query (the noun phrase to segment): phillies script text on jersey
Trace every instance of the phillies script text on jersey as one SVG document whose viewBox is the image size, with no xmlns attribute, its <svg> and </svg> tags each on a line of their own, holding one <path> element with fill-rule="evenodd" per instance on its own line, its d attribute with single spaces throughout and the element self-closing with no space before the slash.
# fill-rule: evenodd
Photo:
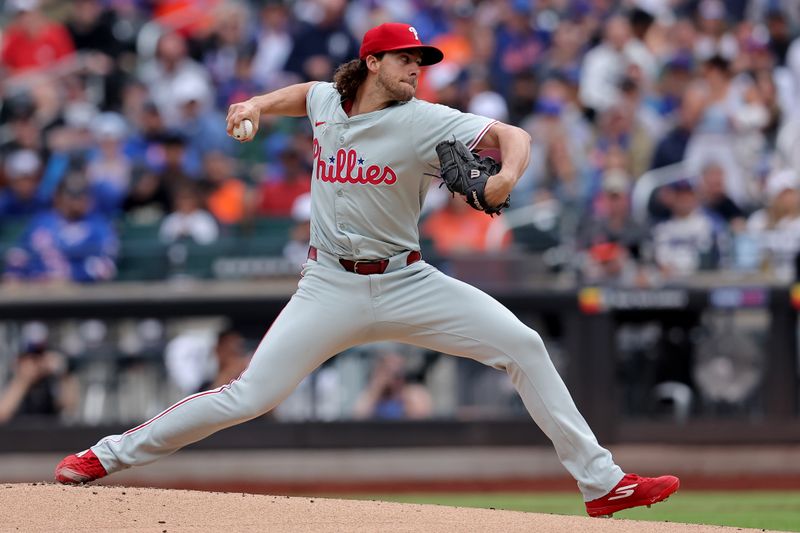
<svg viewBox="0 0 800 533">
<path fill-rule="evenodd" d="M 393 168 L 386 166 L 370 165 L 364 169 L 364 159 L 359 157 L 354 149 L 347 150 L 340 148 L 335 155 L 328 158 L 323 158 L 318 140 L 313 139 L 313 156 L 315 161 L 316 175 L 317 179 L 328 182 L 371 184 L 376 185 L 383 183 L 387 185 L 392 185 L 398 180 Z"/>
</svg>

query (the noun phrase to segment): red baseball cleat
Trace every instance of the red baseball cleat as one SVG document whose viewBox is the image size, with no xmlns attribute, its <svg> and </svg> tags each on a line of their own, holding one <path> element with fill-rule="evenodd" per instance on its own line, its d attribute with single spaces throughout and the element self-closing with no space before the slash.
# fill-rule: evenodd
<svg viewBox="0 0 800 533">
<path fill-rule="evenodd" d="M 58 465 L 55 470 L 55 480 L 63 484 L 79 484 L 93 481 L 106 476 L 107 472 L 98 459 L 94 452 L 90 449 L 79 453 L 70 455 L 64 458 Z"/>
<path fill-rule="evenodd" d="M 635 474 L 626 474 L 623 478 L 609 493 L 602 497 L 585 503 L 587 512 L 592 517 L 609 517 L 615 512 L 630 508 L 641 506 L 647 506 L 665 500 L 679 489 L 680 482 L 677 477 L 669 475 L 662 476 L 655 478 L 641 477 Z"/>
</svg>

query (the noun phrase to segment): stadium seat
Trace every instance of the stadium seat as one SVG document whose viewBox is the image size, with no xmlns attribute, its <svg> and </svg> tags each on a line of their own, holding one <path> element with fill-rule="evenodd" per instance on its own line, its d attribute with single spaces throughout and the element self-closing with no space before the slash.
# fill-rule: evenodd
<svg viewBox="0 0 800 533">
<path fill-rule="evenodd" d="M 137 224 L 121 222 L 118 229 L 119 233 L 120 247 L 117 264 L 118 273 L 116 279 L 121 281 L 154 280 L 166 278 L 167 273 L 167 263 L 166 248 L 158 239 L 159 223 L 143 224 Z"/>
<path fill-rule="evenodd" d="M 238 226 L 236 233 L 239 241 L 232 253 L 241 256 L 282 256 L 284 246 L 289 241 L 291 228 L 296 224 L 291 218 L 277 217 L 261 217 L 255 219 L 249 224 Z"/>
<path fill-rule="evenodd" d="M 23 234 L 28 223 L 28 218 L 18 220 L 12 219 L 6 219 L 0 222 L 0 273 L 5 269 L 5 255 L 6 251 L 15 245 Z"/>
</svg>

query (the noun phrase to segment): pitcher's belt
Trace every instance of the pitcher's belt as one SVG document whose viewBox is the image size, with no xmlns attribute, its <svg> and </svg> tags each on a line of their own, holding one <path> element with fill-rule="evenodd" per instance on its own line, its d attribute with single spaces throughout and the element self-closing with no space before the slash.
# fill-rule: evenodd
<svg viewBox="0 0 800 533">
<path fill-rule="evenodd" d="M 421 253 L 417 251 L 404 252 L 393 257 L 389 258 L 373 260 L 358 260 L 356 261 L 337 257 L 310 246 L 308 254 L 309 259 L 317 261 L 322 257 L 324 257 L 335 260 L 347 271 L 362 275 L 381 274 L 385 273 L 391 265 L 405 266 L 413 264 L 421 259 Z M 405 255 L 405 262 L 401 261 Z"/>
</svg>

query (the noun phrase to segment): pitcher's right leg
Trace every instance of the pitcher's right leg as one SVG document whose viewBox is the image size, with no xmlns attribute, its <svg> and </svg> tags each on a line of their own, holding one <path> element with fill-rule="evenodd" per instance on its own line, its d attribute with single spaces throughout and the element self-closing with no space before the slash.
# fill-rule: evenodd
<svg viewBox="0 0 800 533">
<path fill-rule="evenodd" d="M 370 328 L 369 281 L 367 277 L 338 272 L 315 265 L 300 282 L 298 290 L 264 336 L 248 367 L 239 378 L 224 386 L 187 397 L 146 422 L 119 435 L 107 436 L 90 449 L 88 456 L 95 454 L 105 471 L 111 473 L 133 466 L 147 464 L 225 428 L 250 420 L 267 412 L 288 396 L 301 380 L 332 355 L 368 340 L 366 334 Z M 71 454 L 56 470 L 57 480 L 66 483 L 88 481 L 92 479 L 71 479 L 81 475 L 68 463 L 87 459 Z M 63 467 L 65 476 L 58 474 Z"/>
<path fill-rule="evenodd" d="M 600 445 L 586 422 L 577 409 L 565 385 L 555 368 L 539 335 L 520 321 L 515 315 L 493 298 L 474 287 L 445 275 L 433 267 L 416 264 L 386 278 L 385 293 L 379 315 L 387 331 L 395 335 L 395 339 L 444 353 L 467 357 L 507 372 L 532 418 L 551 440 L 563 465 L 577 481 L 586 501 L 602 497 L 623 478 L 623 471 L 615 464 L 609 451 Z M 415 280 L 415 291 L 406 291 L 404 276 Z"/>
</svg>

